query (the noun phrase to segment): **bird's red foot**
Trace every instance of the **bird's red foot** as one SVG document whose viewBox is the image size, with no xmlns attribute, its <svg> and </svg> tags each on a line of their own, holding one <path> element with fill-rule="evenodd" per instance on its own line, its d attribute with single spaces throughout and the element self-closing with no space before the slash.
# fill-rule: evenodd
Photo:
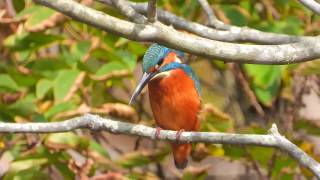
<svg viewBox="0 0 320 180">
<path fill-rule="evenodd" d="M 182 132 L 186 131 L 183 129 L 179 130 L 176 134 L 176 142 L 178 142 L 179 143 Z"/>
<path fill-rule="evenodd" d="M 163 129 L 159 127 L 156 127 L 155 138 L 155 139 L 159 139 L 160 133 L 160 131 Z"/>
</svg>

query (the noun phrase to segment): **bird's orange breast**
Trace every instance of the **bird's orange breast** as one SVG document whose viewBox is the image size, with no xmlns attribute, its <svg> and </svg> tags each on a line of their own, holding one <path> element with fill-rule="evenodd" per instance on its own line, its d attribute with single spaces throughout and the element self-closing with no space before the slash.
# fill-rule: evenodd
<svg viewBox="0 0 320 180">
<path fill-rule="evenodd" d="M 200 98 L 195 87 L 193 80 L 181 69 L 170 70 L 170 75 L 166 77 L 151 80 L 148 85 L 149 91 L 150 102 L 151 106 L 156 122 L 158 126 L 164 129 L 179 130 L 183 129 L 187 131 L 195 131 L 199 129 L 198 113 L 200 109 Z"/>
</svg>

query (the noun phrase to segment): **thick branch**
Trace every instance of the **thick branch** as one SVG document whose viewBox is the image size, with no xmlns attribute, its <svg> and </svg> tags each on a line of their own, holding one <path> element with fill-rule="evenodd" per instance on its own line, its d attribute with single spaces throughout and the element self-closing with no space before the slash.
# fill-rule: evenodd
<svg viewBox="0 0 320 180">
<path fill-rule="evenodd" d="M 151 128 L 143 125 L 138 125 L 102 118 L 96 115 L 86 114 L 86 115 L 68 120 L 59 122 L 39 123 L 0 123 L 0 132 L 5 133 L 47 133 L 66 132 L 81 128 L 87 128 L 93 130 L 103 130 L 115 133 L 133 135 L 154 139 L 156 130 L 155 128 Z M 239 145 L 250 145 L 272 147 L 279 148 L 285 152 L 286 152 L 301 164 L 309 169 L 320 179 L 320 164 L 313 159 L 284 137 L 280 135 L 275 124 L 273 124 L 269 135 L 241 134 L 222 133 L 212 132 L 182 132 L 179 141 L 191 143 L 198 142 Z M 158 138 L 162 140 L 177 141 L 176 136 L 177 131 L 163 130 L 160 133 Z"/>
<path fill-rule="evenodd" d="M 157 15 L 156 2 L 158 1 L 154 0 L 149 0 L 148 3 L 148 8 L 147 13 L 148 21 L 152 23 L 156 21 Z"/>
<path fill-rule="evenodd" d="M 188 31 L 205 38 L 227 42 L 252 42 L 262 44 L 280 44 L 291 43 L 295 42 L 307 37 L 284 35 L 286 34 L 280 34 L 265 32 L 260 31 L 246 27 L 240 27 L 229 25 L 227 25 L 229 30 L 227 31 L 221 31 L 196 23 L 187 21 L 186 19 L 177 16 L 169 12 L 162 10 L 158 8 L 157 11 L 157 15 L 160 21 L 173 26 L 178 29 L 180 29 Z M 147 3 L 130 3 L 135 10 L 145 15 L 147 14 Z M 97 0 L 100 2 L 110 5 L 112 5 L 111 0 Z"/>
<path fill-rule="evenodd" d="M 315 37 L 302 40 L 296 43 L 281 45 L 251 45 L 227 43 L 211 40 L 177 31 L 170 27 L 164 25 L 158 22 L 146 25 L 140 24 L 136 24 L 113 17 L 82 5 L 72 0 L 35 0 L 36 2 L 54 9 L 72 17 L 77 20 L 91 25 L 104 30 L 132 40 L 157 42 L 166 46 L 204 57 L 236 62 L 262 64 L 285 64 L 301 62 L 315 59 L 320 57 L 320 37 Z"/>
<path fill-rule="evenodd" d="M 319 15 L 320 15 L 320 4 L 314 0 L 299 0 L 300 2 L 301 3 L 307 8 L 313 12 Z"/>
<path fill-rule="evenodd" d="M 211 8 L 207 0 L 198 0 L 198 1 L 207 15 L 208 17 L 208 25 L 211 27 L 223 30 L 229 30 L 230 28 L 230 26 L 218 20 Z"/>
<path fill-rule="evenodd" d="M 145 22 L 145 17 L 134 10 L 129 3 L 125 0 L 111 0 L 113 5 L 117 8 L 118 8 L 121 13 L 127 17 L 132 21 L 136 23 L 140 23 L 141 24 Z"/>
</svg>

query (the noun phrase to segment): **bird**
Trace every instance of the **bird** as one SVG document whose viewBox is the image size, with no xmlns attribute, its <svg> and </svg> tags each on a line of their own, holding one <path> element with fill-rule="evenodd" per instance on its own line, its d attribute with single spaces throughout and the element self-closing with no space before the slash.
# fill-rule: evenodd
<svg viewBox="0 0 320 180">
<path fill-rule="evenodd" d="M 166 47 L 157 43 L 154 43 L 149 47 L 144 55 L 142 62 L 143 75 L 135 89 L 128 104 L 133 102 L 142 91 L 147 84 L 148 86 L 148 91 L 151 108 L 157 125 L 156 138 L 159 134 L 161 129 L 172 130 L 177 131 L 177 141 L 179 141 L 180 136 L 183 131 L 199 131 L 200 123 L 198 115 L 201 108 L 201 89 L 199 80 L 189 65 L 182 63 L 184 57 L 184 53 L 180 51 Z M 186 143 L 172 142 L 171 144 L 175 166 L 179 169 L 184 169 L 188 163 L 188 158 L 191 152 L 192 147 L 191 144 Z"/>
</svg>

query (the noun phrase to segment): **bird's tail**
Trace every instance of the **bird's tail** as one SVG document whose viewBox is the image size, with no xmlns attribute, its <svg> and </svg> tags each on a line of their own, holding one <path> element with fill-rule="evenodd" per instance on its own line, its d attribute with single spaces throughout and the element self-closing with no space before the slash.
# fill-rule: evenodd
<svg viewBox="0 0 320 180">
<path fill-rule="evenodd" d="M 176 168 L 180 169 L 184 169 L 187 166 L 188 162 L 188 156 L 190 155 L 192 146 L 190 145 L 192 144 L 178 144 L 172 143 L 172 149 L 173 153 L 174 161 Z"/>
</svg>

